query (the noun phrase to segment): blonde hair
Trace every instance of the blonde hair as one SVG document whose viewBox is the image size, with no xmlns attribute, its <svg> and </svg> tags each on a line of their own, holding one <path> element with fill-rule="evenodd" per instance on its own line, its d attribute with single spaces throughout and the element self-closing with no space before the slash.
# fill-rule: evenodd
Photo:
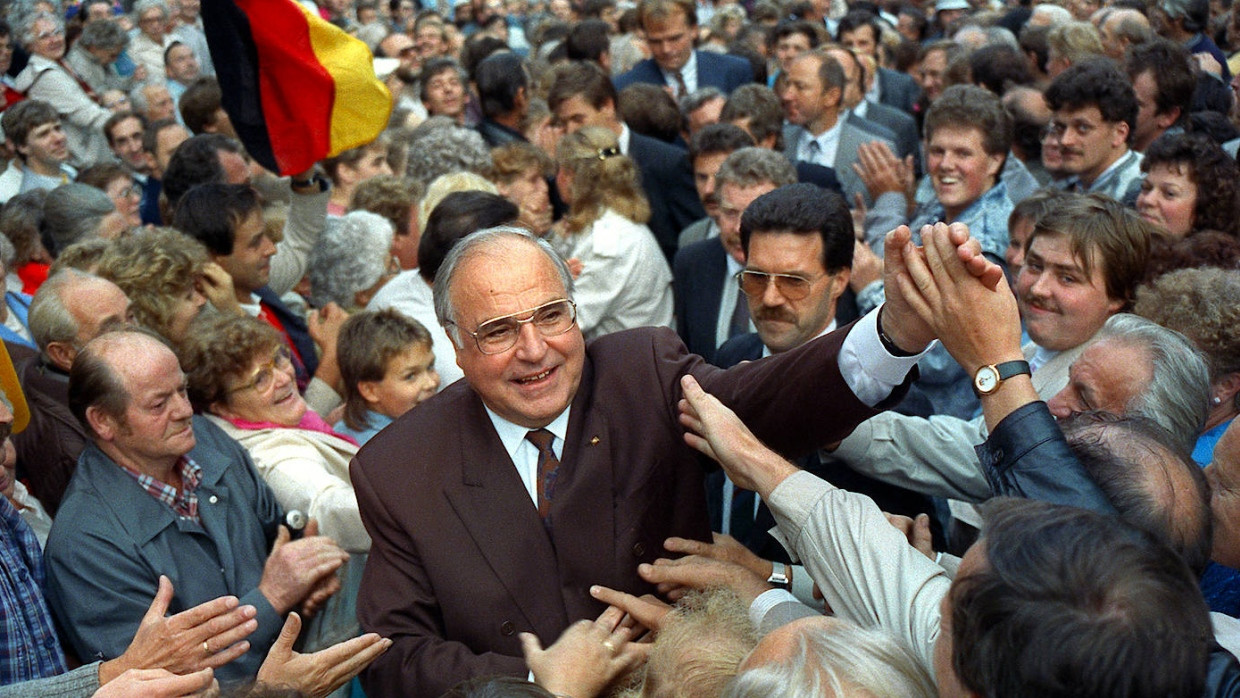
<svg viewBox="0 0 1240 698">
<path fill-rule="evenodd" d="M 175 343 L 183 338 L 169 336 L 172 318 L 178 307 L 180 298 L 194 286 L 208 260 L 206 249 L 201 243 L 171 228 L 156 228 L 124 237 L 111 244 L 98 263 L 98 275 L 111 281 L 121 288 L 130 300 L 133 313 L 138 323 Z"/>
<path fill-rule="evenodd" d="M 569 233 L 580 233 L 601 216 L 606 209 L 611 209 L 635 223 L 644 224 L 650 219 L 650 207 L 641 188 L 637 167 L 630 158 L 620 153 L 617 137 L 612 131 L 602 127 L 586 127 L 561 138 L 557 150 L 557 160 L 573 174 L 573 181 L 569 214 L 563 219 Z"/>
<path fill-rule="evenodd" d="M 498 195 L 498 190 L 494 184 L 480 175 L 466 171 L 459 171 L 439 176 L 434 179 L 428 187 L 418 207 L 418 215 L 419 229 L 424 230 L 428 220 L 435 207 L 447 196 L 452 193 L 468 191 L 481 191 Z"/>
</svg>

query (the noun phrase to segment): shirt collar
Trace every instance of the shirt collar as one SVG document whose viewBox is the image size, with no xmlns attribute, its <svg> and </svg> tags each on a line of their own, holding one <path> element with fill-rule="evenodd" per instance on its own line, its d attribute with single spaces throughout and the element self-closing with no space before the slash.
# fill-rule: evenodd
<svg viewBox="0 0 1240 698">
<path fill-rule="evenodd" d="M 508 455 L 515 463 L 517 449 L 522 445 L 531 429 L 511 422 L 500 416 L 484 404 L 485 409 Z M 566 441 L 568 420 L 571 410 L 571 405 L 544 428 L 551 432 L 561 444 Z"/>
<path fill-rule="evenodd" d="M 809 341 L 825 335 L 837 329 L 837 323 L 834 317 L 825 329 Z M 761 357 L 764 358 L 771 356 L 772 354 L 769 348 L 763 343 Z"/>
<path fill-rule="evenodd" d="M 631 132 L 628 126 L 623 122 L 621 122 L 621 132 L 617 139 L 618 146 L 622 154 L 626 156 L 629 156 L 631 137 Z"/>
</svg>

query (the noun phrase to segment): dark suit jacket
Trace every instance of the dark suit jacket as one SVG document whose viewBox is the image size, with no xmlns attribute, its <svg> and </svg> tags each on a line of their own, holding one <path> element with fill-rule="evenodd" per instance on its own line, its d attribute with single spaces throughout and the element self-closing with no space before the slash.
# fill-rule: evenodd
<svg viewBox="0 0 1240 698">
<path fill-rule="evenodd" d="M 713 363 L 716 350 L 716 331 L 724 284 L 732 282 L 728 277 L 727 253 L 719 239 L 711 238 L 695 242 L 677 251 L 673 263 L 673 279 L 674 311 L 677 324 L 677 332 L 690 351 L 701 356 L 708 362 Z"/>
<path fill-rule="evenodd" d="M 643 190 L 650 204 L 651 216 L 648 225 L 669 262 L 674 258 L 680 231 L 706 215 L 694 186 L 692 168 L 686 151 L 656 139 L 634 132 L 630 128 L 629 156 L 639 167 Z"/>
<path fill-rule="evenodd" d="M 843 190 L 833 168 L 802 161 L 795 161 L 798 182 L 814 184 L 825 189 L 833 190 L 843 195 Z"/>
<path fill-rule="evenodd" d="M 735 88 L 753 81 L 753 71 L 748 61 L 738 57 L 710 52 L 696 51 L 699 88 L 708 86 L 715 87 L 729 95 Z M 638 63 L 629 71 L 617 77 L 613 81 L 617 92 L 634 83 L 647 83 L 662 86 L 667 84 L 662 71 L 653 59 L 647 59 Z"/>
<path fill-rule="evenodd" d="M 912 154 L 917 176 L 921 175 L 923 166 L 917 122 L 910 114 L 885 104 L 870 102 L 866 108 L 866 116 L 862 120 L 885 128 L 892 132 L 897 147 L 896 154 L 901 158 Z M 849 118 L 862 119 L 852 112 Z"/>
<path fill-rule="evenodd" d="M 17 452 L 19 468 L 18 476 L 26 480 L 32 494 L 43 503 L 49 514 L 55 515 L 75 470 L 78 459 L 87 442 L 85 429 L 68 408 L 68 376 L 42 361 L 40 355 L 33 355 L 20 362 L 15 361 L 16 370 L 30 411 L 30 421 L 26 429 L 12 437 Z"/>
<path fill-rule="evenodd" d="M 933 514 L 933 504 L 930 498 L 910 490 L 878 481 L 854 471 L 844 463 L 814 451 L 801 457 L 795 462 L 799 467 L 843 489 L 864 494 L 872 498 L 883 511 L 914 517 L 921 512 Z M 737 539 L 754 553 L 765 559 L 790 562 L 787 550 L 767 532 L 777 525 L 766 503 L 762 502 L 758 506 L 751 529 Z M 758 333 L 750 333 L 732 338 L 723 344 L 716 354 L 716 365 L 722 368 L 729 368 L 743 361 L 754 361 L 762 357 L 763 345 Z M 722 492 L 724 476 L 721 470 L 709 474 L 707 481 L 707 500 L 713 530 L 721 530 Z M 922 397 L 909 394 L 904 399 L 913 410 L 920 409 Z M 895 410 L 903 412 L 906 405 L 902 402 Z M 856 317 L 855 301 L 852 308 L 852 318 Z M 941 534 L 936 524 L 934 534 Z"/>
<path fill-rule="evenodd" d="M 913 114 L 914 106 L 922 91 L 910 76 L 902 72 L 880 67 L 878 71 L 878 77 L 881 103 L 897 108 L 909 114 Z"/>
<path fill-rule="evenodd" d="M 494 148 L 513 142 L 527 142 L 523 134 L 497 122 L 485 118 L 475 127 L 489 147 Z"/>
<path fill-rule="evenodd" d="M 587 594 L 591 584 L 600 584 L 638 594 L 654 591 L 637 576 L 636 565 L 659 558 L 667 535 L 705 539 L 709 534 L 702 479 L 710 463 L 686 445 L 677 418 L 680 378 L 688 372 L 735 411 L 765 443 L 781 453 L 799 454 L 844 435 L 875 411 L 859 402 L 843 381 L 836 357 L 846 329 L 776 357 L 722 371 L 689 354 L 669 329 L 644 328 L 606 335 L 588 344 L 582 378 L 574 399 L 550 514 L 554 526 L 548 533 L 475 392 L 462 380 L 403 416 L 369 442 L 356 457 L 350 469 L 362 517 L 373 542 L 357 605 L 362 628 L 394 639 L 394 646 L 366 670 L 362 684 L 370 696 L 435 696 L 467 677 L 491 674 L 527 675 L 517 633 L 532 632 L 547 646 L 574 620 L 596 617 L 604 608 Z"/>
</svg>

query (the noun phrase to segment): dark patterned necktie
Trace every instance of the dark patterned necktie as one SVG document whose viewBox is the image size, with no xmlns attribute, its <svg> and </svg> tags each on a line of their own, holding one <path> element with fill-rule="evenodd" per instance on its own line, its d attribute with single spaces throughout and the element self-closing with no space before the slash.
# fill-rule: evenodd
<svg viewBox="0 0 1240 698">
<path fill-rule="evenodd" d="M 537 488 L 538 511 L 545 524 L 549 525 L 550 502 L 554 496 L 556 478 L 560 464 L 552 448 L 554 437 L 553 433 L 541 428 L 527 433 L 526 439 L 530 441 L 539 451 L 538 459 Z"/>
</svg>

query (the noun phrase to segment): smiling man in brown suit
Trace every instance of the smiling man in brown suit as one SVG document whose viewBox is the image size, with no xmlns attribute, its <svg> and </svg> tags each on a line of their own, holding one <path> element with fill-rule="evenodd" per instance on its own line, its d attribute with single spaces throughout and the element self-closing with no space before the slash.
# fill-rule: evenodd
<svg viewBox="0 0 1240 698">
<path fill-rule="evenodd" d="M 777 356 L 720 371 L 687 352 L 671 330 L 650 328 L 612 334 L 586 345 L 576 323 L 569 269 L 546 243 L 516 229 L 491 229 L 465 238 L 449 254 L 435 280 L 435 309 L 453 341 L 465 377 L 376 436 L 356 457 L 351 470 L 363 519 L 374 542 L 357 606 L 363 628 L 394 639 L 394 647 L 363 676 L 369 696 L 436 696 L 464 678 L 490 674 L 527 675 L 517 634 L 530 631 L 548 645 L 574 620 L 596 617 L 604 608 L 588 594 L 593 583 L 640 594 L 654 590 L 637 575 L 637 565 L 659 558 L 664 538 L 673 535 L 709 539 L 703 482 L 707 463 L 685 444 L 676 409 L 682 376 L 690 374 L 733 408 L 774 451 L 800 454 L 838 438 L 886 403 L 933 336 L 898 296 L 891 298 L 881 313 Z M 902 257 L 899 247 L 886 251 L 893 269 Z"/>
</svg>

